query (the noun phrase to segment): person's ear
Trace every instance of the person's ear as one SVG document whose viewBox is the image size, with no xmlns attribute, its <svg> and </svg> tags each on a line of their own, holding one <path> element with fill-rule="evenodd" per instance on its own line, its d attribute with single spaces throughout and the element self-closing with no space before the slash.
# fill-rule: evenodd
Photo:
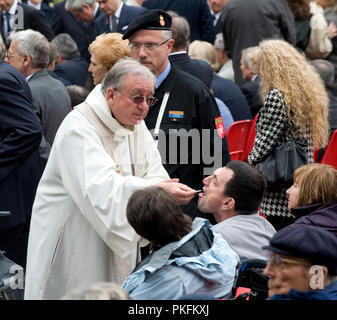
<svg viewBox="0 0 337 320">
<path fill-rule="evenodd" d="M 108 103 L 108 104 L 113 103 L 113 102 L 115 96 L 115 92 L 114 88 L 108 88 L 108 89 L 105 95 L 105 98 Z"/>
<path fill-rule="evenodd" d="M 29 66 L 32 61 L 31 56 L 27 54 L 24 54 L 23 57 L 23 63 L 25 67 Z"/>
<path fill-rule="evenodd" d="M 168 48 L 169 54 L 171 53 L 174 45 L 174 39 L 170 39 L 167 43 L 168 44 Z"/>
<path fill-rule="evenodd" d="M 223 208 L 226 210 L 234 210 L 235 208 L 235 199 L 231 197 L 226 197 L 223 202 Z"/>
</svg>

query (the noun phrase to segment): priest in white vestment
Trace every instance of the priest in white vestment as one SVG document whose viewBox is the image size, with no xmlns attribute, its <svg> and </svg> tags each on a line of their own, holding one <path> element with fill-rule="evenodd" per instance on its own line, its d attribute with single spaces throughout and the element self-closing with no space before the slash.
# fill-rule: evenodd
<svg viewBox="0 0 337 320">
<path fill-rule="evenodd" d="M 179 205 L 189 202 L 195 194 L 195 190 L 177 182 L 176 178 L 171 180 L 161 163 L 161 159 L 155 143 L 143 120 L 153 102 L 154 77 L 148 69 L 133 59 L 122 59 L 106 75 L 102 84 L 95 87 L 83 104 L 79 105 L 65 118 L 56 135 L 47 165 L 37 190 L 31 221 L 28 249 L 25 291 L 25 299 L 59 299 L 72 289 L 85 287 L 93 283 L 110 281 L 120 283 L 127 277 L 136 263 L 138 236 L 128 223 L 126 217 L 126 206 L 129 198 L 135 190 L 155 185 L 159 186 L 174 195 Z"/>
</svg>

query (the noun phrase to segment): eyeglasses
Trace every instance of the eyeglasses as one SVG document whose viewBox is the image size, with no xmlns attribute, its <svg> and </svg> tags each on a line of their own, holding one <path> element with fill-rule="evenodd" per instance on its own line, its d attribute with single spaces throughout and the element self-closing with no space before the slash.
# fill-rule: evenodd
<svg viewBox="0 0 337 320">
<path fill-rule="evenodd" d="M 149 106 L 153 106 L 158 100 L 158 99 L 152 96 L 150 97 L 143 96 L 137 95 L 138 96 L 133 96 L 123 93 L 118 89 L 115 88 L 114 90 L 115 90 L 121 94 L 122 95 L 124 95 L 131 99 L 133 103 L 138 104 L 144 103 L 143 102 L 145 99 L 146 101 L 146 102 Z"/>
<path fill-rule="evenodd" d="M 12 57 L 16 56 L 20 56 L 20 54 L 13 54 L 8 51 L 5 53 L 5 58 L 10 59 Z"/>
<path fill-rule="evenodd" d="M 280 267 L 281 270 L 286 268 L 287 266 L 287 264 L 299 265 L 303 265 L 307 267 L 311 267 L 311 263 L 305 259 L 302 258 L 292 257 L 287 258 L 275 253 L 270 252 L 268 253 L 267 254 L 267 263 L 273 263 L 279 267 Z"/>
<path fill-rule="evenodd" d="M 139 44 L 141 43 L 134 43 L 130 41 L 129 44 L 131 50 L 136 51 L 141 50 L 139 49 L 143 46 L 145 51 L 153 51 L 160 47 L 162 45 L 169 41 L 171 39 L 168 39 L 159 44 L 151 43 Z"/>
</svg>

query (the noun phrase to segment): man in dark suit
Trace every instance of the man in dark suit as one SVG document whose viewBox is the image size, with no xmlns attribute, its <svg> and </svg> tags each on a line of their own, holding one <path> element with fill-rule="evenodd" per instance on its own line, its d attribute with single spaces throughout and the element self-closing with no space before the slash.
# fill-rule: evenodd
<svg viewBox="0 0 337 320">
<path fill-rule="evenodd" d="M 89 75 L 88 69 L 90 64 L 82 57 L 81 57 L 76 44 L 69 34 L 62 33 L 56 36 L 51 42 L 56 46 L 57 50 L 56 54 L 57 58 L 57 63 L 54 69 L 54 73 L 59 76 L 69 81 L 72 85 L 76 85 L 85 86 Z"/>
<path fill-rule="evenodd" d="M 131 6 L 127 5 L 120 0 L 97 0 L 100 6 L 101 11 L 104 12 L 97 20 L 95 24 L 95 32 L 96 36 L 108 32 L 118 32 L 123 34 L 127 28 L 129 23 L 137 16 L 147 10 L 141 7 Z"/>
<path fill-rule="evenodd" d="M 329 99 L 329 114 L 330 136 L 331 136 L 333 132 L 337 129 L 337 97 L 333 93 L 331 89 L 333 85 L 334 81 L 335 75 L 334 65 L 330 61 L 321 59 L 316 59 L 309 62 L 315 69 L 318 73 L 324 82 L 327 92 Z M 318 151 L 317 161 L 320 162 L 326 148 L 323 148 Z"/>
<path fill-rule="evenodd" d="M 276 38 L 283 39 L 290 43 L 295 44 L 296 40 L 296 31 L 294 18 L 293 14 L 288 5 L 286 0 L 230 0 L 224 5 L 221 17 L 222 32 L 224 37 L 225 49 L 228 57 L 232 59 L 235 76 L 235 82 L 240 86 L 245 82 L 241 77 L 240 63 L 241 53 L 243 49 L 252 46 L 256 46 L 262 40 L 270 38 Z"/>
<path fill-rule="evenodd" d="M 210 7 L 211 13 L 213 17 L 213 26 L 214 24 L 216 34 L 221 33 L 222 31 L 221 24 L 221 20 L 220 18 L 223 7 L 229 0 L 208 0 L 208 1 Z"/>
<path fill-rule="evenodd" d="M 171 10 L 186 18 L 190 25 L 190 42 L 197 40 L 209 41 L 212 45 L 214 42 L 216 33 L 213 24 L 213 18 L 206 0 L 145 0 L 142 6 L 148 9 L 161 9 L 167 11 Z"/>
<path fill-rule="evenodd" d="M 50 41 L 54 38 L 54 33 L 49 24 L 45 16 L 41 11 L 34 8 L 25 4 L 11 0 L 0 1 L 0 31 L 3 41 L 8 47 L 9 45 L 7 38 L 10 32 L 13 31 L 25 30 L 30 29 L 38 31 L 44 35 Z"/>
<path fill-rule="evenodd" d="M 254 73 L 250 67 L 250 59 L 249 57 L 250 53 L 254 51 L 255 47 L 250 47 L 244 49 L 241 54 L 240 67 L 242 74 L 242 79 L 248 81 L 248 82 L 242 85 L 240 89 L 246 97 L 251 109 L 252 114 L 253 118 L 259 112 L 263 105 L 260 96 L 259 92 L 260 86 L 260 79 L 256 73 Z"/>
<path fill-rule="evenodd" d="M 81 56 L 89 62 L 90 60 L 90 55 L 88 51 L 89 44 L 95 39 L 95 20 L 100 16 L 101 12 L 98 5 L 95 0 L 78 0 L 74 5 L 74 0 L 69 0 L 67 1 L 63 1 L 55 5 L 53 14 L 51 20 L 51 25 L 56 35 L 63 33 L 68 33 L 76 43 Z M 78 8 L 77 5 L 83 5 Z"/>
<path fill-rule="evenodd" d="M 32 1 L 26 0 L 22 0 L 22 3 L 24 3 L 35 8 L 36 9 L 41 11 L 45 16 L 48 22 L 49 22 L 53 11 L 53 9 L 49 4 L 49 0 L 48 3 L 41 0 L 30 0 Z"/>
<path fill-rule="evenodd" d="M 0 250 L 5 250 L 8 258 L 25 268 L 30 219 L 32 207 L 37 186 L 39 182 L 42 172 L 39 154 L 39 146 L 42 134 L 42 130 L 39 119 L 35 113 L 32 103 L 32 98 L 30 90 L 25 80 L 17 70 L 8 64 L 0 61 L 0 196 L 0 212 L 10 217 L 0 219 Z"/>
<path fill-rule="evenodd" d="M 211 66 L 208 62 L 201 60 L 196 59 L 192 59 L 188 56 L 187 52 L 187 48 L 190 36 L 190 32 L 189 25 L 187 21 L 184 17 L 180 16 L 173 12 L 169 11 L 169 13 L 172 18 L 172 24 L 171 29 L 172 33 L 172 37 L 174 40 L 174 44 L 172 52 L 169 56 L 169 60 L 172 64 L 176 66 L 182 70 L 194 76 L 203 82 L 209 88 L 210 88 L 213 76 L 213 71 Z"/>
<path fill-rule="evenodd" d="M 63 84 L 59 81 L 49 76 L 45 68 L 49 65 L 49 55 L 50 51 L 48 42 L 44 36 L 37 32 L 32 30 L 19 31 L 13 36 L 6 60 L 6 61 L 19 70 L 26 79 L 31 90 L 33 99 L 33 104 L 40 119 L 42 125 L 44 136 L 43 143 L 40 147 L 40 154 L 43 166 L 45 165 L 49 155 L 50 149 L 59 126 L 65 117 L 71 110 L 71 103 L 70 98 Z"/>
</svg>

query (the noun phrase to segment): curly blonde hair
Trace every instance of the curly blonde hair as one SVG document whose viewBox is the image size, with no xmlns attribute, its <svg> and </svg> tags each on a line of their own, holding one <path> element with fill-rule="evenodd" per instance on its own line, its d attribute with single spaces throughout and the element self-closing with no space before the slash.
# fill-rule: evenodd
<svg viewBox="0 0 337 320">
<path fill-rule="evenodd" d="M 278 89 L 282 93 L 289 118 L 293 125 L 305 132 L 307 127 L 309 127 L 313 143 L 315 148 L 327 146 L 329 135 L 328 109 L 329 103 L 329 99 L 323 82 L 317 72 L 293 46 L 286 42 L 281 40 L 266 40 L 261 42 L 257 48 L 250 55 L 250 65 L 253 71 L 261 77 L 260 93 L 263 102 L 268 92 L 274 89 Z"/>
<path fill-rule="evenodd" d="M 88 50 L 91 55 L 95 54 L 96 59 L 104 66 L 107 72 L 111 69 L 111 68 L 119 59 L 127 57 L 131 57 L 131 50 L 128 44 L 128 40 L 122 40 L 122 34 L 118 33 L 107 33 L 97 36 L 96 38 L 90 45 Z"/>
</svg>

